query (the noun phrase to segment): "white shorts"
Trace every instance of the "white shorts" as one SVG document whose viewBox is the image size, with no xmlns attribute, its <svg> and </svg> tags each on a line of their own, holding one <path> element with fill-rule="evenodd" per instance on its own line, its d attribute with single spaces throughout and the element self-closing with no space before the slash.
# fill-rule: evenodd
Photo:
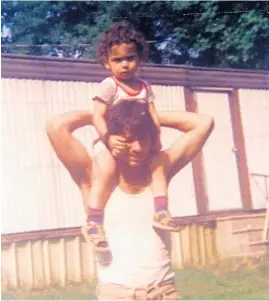
<svg viewBox="0 0 269 301">
<path fill-rule="evenodd" d="M 94 141 L 93 144 L 93 157 L 100 153 L 101 152 L 107 149 L 106 145 L 99 139 L 98 139 Z"/>
</svg>

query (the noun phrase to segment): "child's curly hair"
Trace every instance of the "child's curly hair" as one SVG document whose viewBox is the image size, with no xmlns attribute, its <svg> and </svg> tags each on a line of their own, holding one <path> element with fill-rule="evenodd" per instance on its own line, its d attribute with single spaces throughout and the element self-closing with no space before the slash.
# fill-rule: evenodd
<svg viewBox="0 0 269 301">
<path fill-rule="evenodd" d="M 144 62 L 147 60 L 148 56 L 149 49 L 148 44 L 143 34 L 135 29 L 130 23 L 124 22 L 117 22 L 113 23 L 109 29 L 105 31 L 97 45 L 97 56 L 101 64 L 104 65 L 105 59 L 109 56 L 109 51 L 112 46 L 121 44 L 122 43 L 127 43 L 125 44 L 134 43 L 136 46 L 138 55 L 140 60 Z"/>
</svg>

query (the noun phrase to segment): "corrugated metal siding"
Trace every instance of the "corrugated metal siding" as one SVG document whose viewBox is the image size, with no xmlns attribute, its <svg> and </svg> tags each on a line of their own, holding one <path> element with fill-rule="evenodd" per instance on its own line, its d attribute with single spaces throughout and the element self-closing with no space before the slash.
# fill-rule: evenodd
<svg viewBox="0 0 269 301">
<path fill-rule="evenodd" d="M 258 90 L 242 89 L 239 90 L 242 119 L 243 124 L 246 148 L 247 158 L 249 173 L 257 173 L 269 175 L 269 90 Z M 255 176 L 255 177 L 250 175 L 251 190 L 252 194 L 253 204 L 254 209 L 265 208 L 266 189 L 264 177 Z M 269 190 L 269 180 L 267 177 L 267 186 Z"/>
<path fill-rule="evenodd" d="M 82 224 L 84 217 L 81 197 L 76 187 L 65 169 L 56 157 L 50 145 L 45 132 L 45 123 L 49 117 L 71 110 L 91 108 L 91 98 L 98 88 L 98 83 L 47 81 L 32 80 L 2 79 L 2 176 L 2 233 L 11 233 L 67 227 L 78 226 Z M 172 213 L 177 216 L 196 214 L 196 203 L 193 184 L 191 165 L 187 165 L 173 180 L 170 187 L 171 207 Z M 152 86 L 157 97 L 156 102 L 157 107 L 162 110 L 185 110 L 184 104 L 183 87 Z M 92 130 L 89 126 L 78 130 L 75 134 L 91 153 Z M 162 137 L 164 147 L 168 146 L 178 134 L 175 130 L 164 129 Z"/>
<path fill-rule="evenodd" d="M 3 133 L 3 152 L 2 157 L 3 165 L 2 228 L 2 233 L 7 233 L 66 227 L 80 224 L 83 218 L 83 214 L 81 198 L 76 187 L 61 164 L 53 153 L 45 132 L 45 124 L 49 117 L 69 110 L 87 108 L 88 91 L 92 84 L 80 83 L 69 84 L 58 82 L 47 82 L 27 80 L 2 80 L 3 95 L 2 99 Z M 77 134 L 85 142 L 90 140 L 90 130 L 82 129 Z"/>
</svg>

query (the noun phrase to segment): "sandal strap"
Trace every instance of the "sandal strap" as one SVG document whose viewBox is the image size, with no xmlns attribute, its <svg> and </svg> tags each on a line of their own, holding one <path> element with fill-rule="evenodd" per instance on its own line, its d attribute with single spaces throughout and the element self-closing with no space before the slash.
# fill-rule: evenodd
<svg viewBox="0 0 269 301">
<path fill-rule="evenodd" d="M 103 242 L 107 242 L 104 229 L 102 225 L 95 223 L 91 222 L 87 224 L 87 233 L 89 237 L 93 244 L 97 246 L 101 243 Z"/>
<path fill-rule="evenodd" d="M 163 220 L 172 220 L 172 218 L 168 210 L 164 210 L 156 212 L 155 213 L 155 220 L 159 222 Z"/>
<path fill-rule="evenodd" d="M 173 219 L 168 210 L 164 210 L 156 212 L 155 213 L 155 220 L 160 223 L 164 225 L 168 225 L 169 223 L 170 222 L 175 223 L 174 219 Z"/>
</svg>

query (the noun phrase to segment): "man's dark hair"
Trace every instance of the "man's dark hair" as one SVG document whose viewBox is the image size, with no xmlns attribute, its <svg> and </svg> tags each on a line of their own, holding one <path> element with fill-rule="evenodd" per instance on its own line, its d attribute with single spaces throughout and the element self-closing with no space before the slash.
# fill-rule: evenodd
<svg viewBox="0 0 269 301">
<path fill-rule="evenodd" d="M 116 105 L 109 107 L 107 113 L 106 119 L 107 121 L 108 133 L 111 135 L 122 135 L 125 131 L 129 131 L 131 135 L 140 140 L 145 139 L 149 134 L 153 146 L 157 138 L 157 129 L 152 117 L 149 112 L 148 108 L 148 104 L 144 103 L 139 103 L 136 101 L 124 101 Z"/>
<path fill-rule="evenodd" d="M 124 43 L 128 44 L 132 43 L 136 45 L 137 53 L 140 60 L 145 62 L 148 57 L 148 44 L 143 34 L 135 29 L 131 24 L 125 21 L 117 22 L 113 23 L 109 29 L 105 31 L 97 45 L 97 56 L 101 64 L 104 65 L 105 60 L 108 56 L 110 50 L 112 46 L 117 45 Z"/>
</svg>

